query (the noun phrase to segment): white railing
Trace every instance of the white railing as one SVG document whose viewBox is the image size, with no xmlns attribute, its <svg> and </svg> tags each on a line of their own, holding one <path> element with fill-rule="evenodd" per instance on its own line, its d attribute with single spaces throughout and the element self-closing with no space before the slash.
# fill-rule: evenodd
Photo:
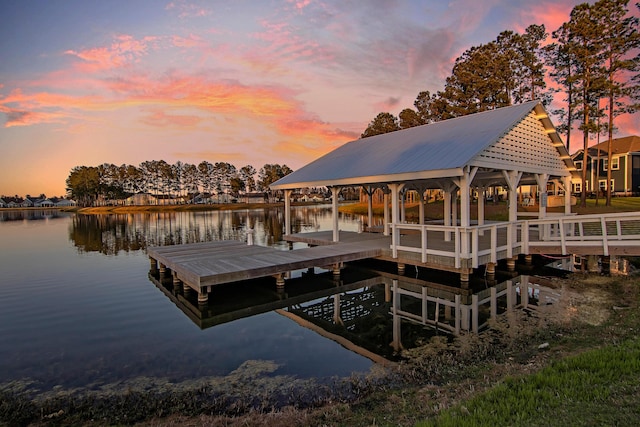
<svg viewBox="0 0 640 427">
<path fill-rule="evenodd" d="M 523 250 L 526 254 L 534 247 L 558 246 L 562 254 L 568 254 L 566 246 L 602 249 L 603 255 L 608 256 L 612 247 L 640 247 L 640 212 L 628 212 L 626 213 L 616 213 L 585 215 L 563 216 L 534 220 L 522 221 Z"/>
<path fill-rule="evenodd" d="M 440 292 L 436 295 L 428 295 L 432 290 L 427 286 L 401 284 L 397 279 L 392 281 L 392 297 L 391 312 L 394 324 L 394 344 L 400 341 L 399 319 L 403 319 L 414 323 L 431 326 L 458 335 L 463 331 L 477 333 L 488 326 L 491 319 L 496 319 L 500 314 L 511 311 L 517 308 L 536 310 L 558 302 L 562 295 L 558 291 L 530 282 L 530 276 L 520 276 L 516 279 L 507 281 L 472 295 L 469 302 L 462 302 L 461 295 L 450 292 Z M 412 311 L 403 308 L 402 299 L 407 298 L 413 303 L 409 305 Z M 440 314 L 444 310 L 444 317 Z"/>
<path fill-rule="evenodd" d="M 567 246 L 589 248 L 601 248 L 604 255 L 609 255 L 611 246 L 640 248 L 640 212 L 585 215 L 556 216 L 540 219 L 511 222 L 500 222 L 468 227 L 427 224 L 390 224 L 392 235 L 391 249 L 393 258 L 398 258 L 398 251 L 420 254 L 422 263 L 428 262 L 429 256 L 442 257 L 452 259 L 454 268 L 462 268 L 463 262 L 468 261 L 467 267 L 478 268 L 480 261 L 497 263 L 499 255 L 508 258 L 520 253 L 530 254 L 530 249 L 535 247 L 554 248 L 558 253 L 567 254 Z"/>
<path fill-rule="evenodd" d="M 398 251 L 417 253 L 421 254 L 421 262 L 426 263 L 429 256 L 438 256 L 452 259 L 456 268 L 461 268 L 463 260 L 470 260 L 472 268 L 477 268 L 479 264 L 479 257 L 489 256 L 489 262 L 498 262 L 498 253 L 505 252 L 507 257 L 512 257 L 515 249 L 521 247 L 521 222 L 502 222 L 468 227 L 435 225 L 431 224 L 390 224 L 392 232 L 392 239 L 391 248 L 393 257 L 397 258 Z"/>
</svg>

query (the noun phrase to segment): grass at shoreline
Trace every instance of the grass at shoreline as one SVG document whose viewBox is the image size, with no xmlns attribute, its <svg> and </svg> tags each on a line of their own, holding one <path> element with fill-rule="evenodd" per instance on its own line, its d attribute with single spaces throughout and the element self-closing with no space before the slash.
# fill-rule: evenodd
<svg viewBox="0 0 640 427">
<path fill-rule="evenodd" d="M 640 339 L 636 338 L 614 345 L 590 351 L 555 362 L 537 373 L 524 377 L 510 377 L 487 392 L 483 393 L 439 414 L 435 419 L 416 424 L 421 427 L 439 426 L 448 427 L 511 425 L 558 425 L 562 424 L 585 425 L 637 425 L 640 414 L 637 395 L 640 390 Z"/>
</svg>

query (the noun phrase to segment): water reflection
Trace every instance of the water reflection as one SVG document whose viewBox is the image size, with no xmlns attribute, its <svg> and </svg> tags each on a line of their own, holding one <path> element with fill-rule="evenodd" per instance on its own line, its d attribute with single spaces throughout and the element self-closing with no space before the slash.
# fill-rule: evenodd
<svg viewBox="0 0 640 427">
<path fill-rule="evenodd" d="M 65 218 L 69 217 L 72 214 L 53 209 L 24 209 L 22 210 L 0 210 L 0 222 L 21 221 L 47 220 Z"/>
<path fill-rule="evenodd" d="M 137 251 L 150 246 L 160 246 L 223 240 L 235 240 L 246 241 L 247 230 L 252 230 L 254 234 L 254 243 L 263 246 L 273 246 L 281 243 L 284 229 L 284 210 L 280 208 L 249 210 L 169 212 L 130 214 L 74 215 L 68 235 L 80 252 L 100 252 L 107 255 L 116 255 L 121 252 Z M 292 208 L 292 229 L 294 233 L 317 230 L 329 226 L 331 219 L 331 206 L 313 206 Z M 344 230 L 357 230 L 357 225 L 349 215 L 341 215 L 340 227 Z"/>
<path fill-rule="evenodd" d="M 286 291 L 278 291 L 270 278 L 215 286 L 207 304 L 198 303 L 195 292 L 174 283 L 169 275 L 161 275 L 156 271 L 149 274 L 150 280 L 195 324 L 202 329 L 210 328 L 239 319 L 274 311 L 362 356 L 384 365 L 401 359 L 402 350 L 413 348 L 440 334 L 451 336 L 472 332 L 477 333 L 488 327 L 490 320 L 520 309 L 530 310 L 557 302 L 560 295 L 557 291 L 531 282 L 529 276 L 520 276 L 474 293 L 456 287 L 398 276 L 382 275 L 370 270 L 350 266 L 343 268 L 339 281 L 329 272 L 315 274 L 310 272 L 287 281 Z"/>
</svg>

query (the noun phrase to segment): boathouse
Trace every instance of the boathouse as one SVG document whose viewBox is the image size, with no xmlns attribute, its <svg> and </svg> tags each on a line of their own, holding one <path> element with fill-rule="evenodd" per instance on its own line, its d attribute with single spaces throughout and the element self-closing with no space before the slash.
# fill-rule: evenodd
<svg viewBox="0 0 640 427">
<path fill-rule="evenodd" d="M 325 186 L 331 190 L 333 203 L 332 240 L 337 243 L 340 239 L 338 227 L 338 193 L 344 186 L 361 186 L 370 196 L 378 187 L 385 192 L 383 235 L 391 235 L 390 259 L 459 272 L 463 280 L 479 264 L 494 263 L 499 259 L 512 258 L 521 252 L 519 229 L 510 226 L 518 221 L 517 194 L 519 186 L 537 185 L 541 193 L 537 218 L 546 218 L 546 184 L 553 182 L 564 194 L 564 213 L 571 214 L 571 177 L 575 167 L 547 112 L 539 100 L 483 112 L 357 140 L 347 143 L 272 184 L 271 189 L 285 191 L 285 233 L 291 235 L 290 195 L 294 189 Z M 444 220 L 439 222 L 425 222 L 424 211 L 426 199 L 422 197 L 418 225 L 405 222 L 403 203 L 406 190 L 414 190 L 423 195 L 429 189 L 439 189 L 444 193 L 443 214 Z M 489 188 L 498 186 L 508 189 L 508 220 L 501 225 L 487 224 L 485 220 L 485 196 Z M 442 231 L 442 241 L 453 243 L 449 252 L 427 245 L 428 232 Z M 490 234 L 491 246 L 490 253 L 481 254 L 479 242 L 486 234 Z M 471 221 L 472 195 L 477 195 L 477 220 Z M 408 244 L 411 235 L 421 237 L 415 244 Z M 369 226 L 372 218 L 371 196 L 369 197 Z M 499 242 L 500 234 L 504 235 L 505 245 Z"/>
</svg>

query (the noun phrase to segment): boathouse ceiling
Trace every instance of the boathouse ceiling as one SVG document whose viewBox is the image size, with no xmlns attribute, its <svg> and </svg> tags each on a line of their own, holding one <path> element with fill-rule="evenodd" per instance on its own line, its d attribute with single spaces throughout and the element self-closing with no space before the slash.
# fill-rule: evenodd
<svg viewBox="0 0 640 427">
<path fill-rule="evenodd" d="M 453 179 L 474 171 L 471 187 L 482 187 L 506 185 L 505 171 L 515 171 L 522 174 L 519 185 L 536 184 L 536 176 L 543 175 L 551 178 L 568 176 L 576 170 L 570 156 L 541 103 L 537 100 L 525 103 L 361 139 L 349 142 L 270 185 L 272 189 L 293 189 L 306 187 L 367 185 L 379 187 L 389 183 L 404 183 L 408 186 L 418 189 L 444 188 Z"/>
</svg>

